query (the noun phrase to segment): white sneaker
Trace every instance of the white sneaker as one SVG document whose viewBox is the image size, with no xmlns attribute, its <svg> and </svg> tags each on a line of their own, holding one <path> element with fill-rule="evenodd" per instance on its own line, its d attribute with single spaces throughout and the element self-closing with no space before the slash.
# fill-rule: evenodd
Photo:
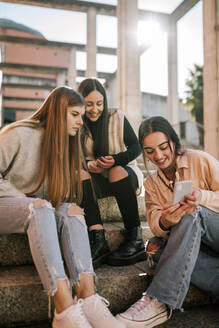
<svg viewBox="0 0 219 328">
<path fill-rule="evenodd" d="M 127 328 L 151 328 L 160 324 L 164 322 L 169 319 L 167 313 L 167 309 L 165 304 L 161 302 L 156 299 L 152 299 L 148 296 L 144 296 L 135 303 L 127 310 L 123 313 L 118 314 L 116 317 L 117 319 L 126 324 Z"/>
<path fill-rule="evenodd" d="M 126 328 L 126 326 L 121 322 L 116 319 L 111 313 L 107 307 L 109 306 L 109 302 L 104 298 L 96 294 L 89 297 L 85 298 L 82 306 L 83 307 L 83 311 L 90 324 L 91 324 L 93 328 Z"/>
<path fill-rule="evenodd" d="M 55 311 L 55 314 L 52 325 L 52 328 L 92 328 L 84 314 L 82 308 L 83 300 L 77 300 L 79 301 L 75 304 L 74 304 L 62 312 L 58 314 Z"/>
</svg>

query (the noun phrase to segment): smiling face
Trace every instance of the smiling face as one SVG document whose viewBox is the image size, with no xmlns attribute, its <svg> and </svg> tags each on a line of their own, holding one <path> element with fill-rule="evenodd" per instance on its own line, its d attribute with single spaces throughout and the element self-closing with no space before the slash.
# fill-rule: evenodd
<svg viewBox="0 0 219 328">
<path fill-rule="evenodd" d="M 104 109 L 104 98 L 102 94 L 98 91 L 96 90 L 94 90 L 88 94 L 85 98 L 86 104 L 85 114 L 88 119 L 94 122 L 98 120 L 100 116 L 101 116 Z"/>
<path fill-rule="evenodd" d="M 167 137 L 164 133 L 160 132 L 153 132 L 144 138 L 143 145 L 144 153 L 147 158 L 154 164 L 158 167 L 163 170 L 170 168 L 174 164 L 175 160 L 174 148 L 174 144 L 172 141 L 168 142 L 168 138 Z"/>
<path fill-rule="evenodd" d="M 84 106 L 83 106 L 77 105 L 79 106 L 69 106 L 67 109 L 67 127 L 68 135 L 71 136 L 75 136 L 80 128 L 83 124 L 82 116 L 84 115 L 85 110 Z"/>
</svg>

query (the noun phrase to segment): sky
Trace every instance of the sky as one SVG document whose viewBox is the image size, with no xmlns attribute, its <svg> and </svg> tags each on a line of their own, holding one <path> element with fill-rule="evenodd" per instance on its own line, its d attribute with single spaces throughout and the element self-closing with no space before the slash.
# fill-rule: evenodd
<svg viewBox="0 0 219 328">
<path fill-rule="evenodd" d="M 0 18 L 7 18 L 36 29 L 42 33 L 46 39 L 51 40 L 65 42 L 86 44 L 86 15 L 85 13 L 46 8 L 0 2 Z M 139 42 L 146 42 L 151 44 L 150 48 L 140 57 L 140 81 L 141 91 L 162 95 L 167 95 L 168 90 L 167 67 L 167 33 L 162 28 L 158 22 L 146 21 L 148 22 L 139 22 L 139 29 L 138 36 Z M 178 39 L 178 93 L 181 98 L 185 97 L 185 82 L 189 75 L 189 70 L 196 64 L 203 65 L 202 0 L 183 17 L 177 22 Z M 97 15 L 97 46 L 117 47 L 117 18 L 108 16 Z M 140 9 L 159 11 L 171 13 L 183 0 L 138 0 L 138 5 Z M 117 56 L 97 54 L 97 71 L 114 72 L 117 67 Z M 76 63 L 77 69 L 86 69 L 86 54 L 81 52 L 77 52 Z M 116 5 L 117 0 L 99 0 L 99 2 Z"/>
</svg>

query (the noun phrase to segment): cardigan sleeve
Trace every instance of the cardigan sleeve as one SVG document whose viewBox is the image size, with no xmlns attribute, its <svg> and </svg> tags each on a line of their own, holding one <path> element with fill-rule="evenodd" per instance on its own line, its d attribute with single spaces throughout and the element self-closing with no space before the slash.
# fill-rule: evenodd
<svg viewBox="0 0 219 328">
<path fill-rule="evenodd" d="M 6 177 L 10 170 L 13 165 L 14 162 L 19 153 L 20 143 L 19 135 L 17 133 L 15 128 L 0 133 L 0 197 L 21 197 L 25 196 L 25 194 L 19 190 L 10 182 L 10 178 Z"/>
<path fill-rule="evenodd" d="M 124 166 L 136 158 L 141 154 L 141 149 L 138 140 L 134 131 L 126 117 L 124 117 L 124 134 L 123 139 L 124 137 L 124 143 L 127 149 L 126 151 L 115 154 L 112 155 L 115 161 L 115 165 L 119 165 Z"/>
<path fill-rule="evenodd" d="M 214 157 L 209 154 L 205 152 L 202 152 L 201 165 L 203 169 L 202 174 L 201 174 L 204 180 L 207 187 L 208 188 L 200 188 L 201 192 L 200 205 L 207 207 L 215 211 L 219 212 L 219 163 Z"/>
</svg>

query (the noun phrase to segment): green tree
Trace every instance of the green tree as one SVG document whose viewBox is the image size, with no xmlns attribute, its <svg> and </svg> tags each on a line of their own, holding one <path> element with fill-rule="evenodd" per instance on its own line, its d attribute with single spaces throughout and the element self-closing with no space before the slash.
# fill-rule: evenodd
<svg viewBox="0 0 219 328">
<path fill-rule="evenodd" d="M 186 97 L 183 102 L 184 106 L 189 110 L 190 110 L 192 117 L 194 117 L 197 124 L 197 127 L 199 135 L 199 139 L 200 145 L 204 146 L 203 145 L 204 136 L 203 121 L 203 67 L 199 65 L 195 64 L 194 63 L 194 68 L 189 70 L 189 77 L 186 81 L 187 90 L 186 91 Z"/>
</svg>

